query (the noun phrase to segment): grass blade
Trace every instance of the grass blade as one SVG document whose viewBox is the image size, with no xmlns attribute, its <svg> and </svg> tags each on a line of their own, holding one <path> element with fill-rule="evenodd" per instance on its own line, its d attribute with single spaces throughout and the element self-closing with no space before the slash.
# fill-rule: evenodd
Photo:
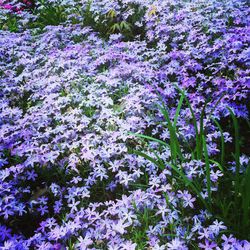
<svg viewBox="0 0 250 250">
<path fill-rule="evenodd" d="M 206 107 L 209 102 L 210 101 L 206 101 L 205 104 L 202 109 L 200 120 L 200 128 L 197 144 L 197 157 L 198 159 L 202 159 L 202 154 L 203 148 L 202 143 L 203 145 L 203 133 L 204 129 L 203 127 L 204 121 L 205 111 Z"/>
<path fill-rule="evenodd" d="M 173 158 L 175 163 L 177 159 L 177 154 L 182 160 L 183 158 L 180 147 L 179 142 L 177 137 L 176 132 L 173 127 L 169 116 L 168 112 L 164 106 L 163 107 L 159 107 L 167 122 L 167 125 L 170 132 L 170 143 L 171 155 Z"/>
<path fill-rule="evenodd" d="M 242 194 L 242 202 L 243 216 L 242 220 L 243 218 L 242 224 L 243 228 L 247 228 L 250 222 L 249 220 L 250 212 L 250 195 L 249 191 L 250 189 L 250 165 L 248 165 L 247 169 L 244 176 L 242 188 L 241 192 Z"/>
<path fill-rule="evenodd" d="M 198 189 L 197 188 L 191 180 L 189 180 L 187 176 L 180 170 L 174 165 L 170 163 L 167 164 L 177 173 L 180 178 L 181 176 L 180 180 L 187 186 L 191 186 L 190 187 L 193 191 L 199 198 L 204 205 L 209 211 L 211 210 L 209 205 L 208 205 L 206 201 L 201 195 L 201 191 Z M 157 162 L 154 158 L 148 155 L 147 154 L 140 151 L 134 150 L 133 152 L 138 155 L 143 157 L 153 163 L 161 169 L 163 170 L 167 167 L 161 163 Z"/>
<path fill-rule="evenodd" d="M 224 166 L 225 152 L 225 141 L 222 128 L 221 127 L 219 123 L 214 119 L 213 120 L 218 128 L 220 132 L 221 136 L 221 166 Z"/>
<path fill-rule="evenodd" d="M 151 141 L 158 142 L 160 144 L 169 148 L 169 145 L 165 142 L 163 141 L 150 136 L 148 136 L 141 134 L 130 132 L 128 132 L 129 135 L 133 135 L 140 138 L 146 139 Z"/>
<path fill-rule="evenodd" d="M 221 171 L 224 172 L 224 170 L 222 166 L 219 162 L 215 161 L 216 160 L 209 159 L 210 162 L 216 164 Z"/>
<path fill-rule="evenodd" d="M 226 92 L 224 92 L 215 104 L 210 112 L 209 116 L 209 120 L 210 120 L 212 115 L 213 115 L 214 111 L 221 101 L 224 96 L 225 96 Z"/>
<path fill-rule="evenodd" d="M 162 170 L 166 169 L 165 168 L 165 165 L 162 164 L 158 162 L 152 157 L 148 155 L 147 154 L 137 150 L 133 150 L 133 154 L 134 153 L 138 155 L 143 157 L 153 163 L 157 166 Z"/>
<path fill-rule="evenodd" d="M 176 131 L 176 126 L 177 122 L 180 112 L 183 102 L 184 98 L 184 94 L 181 94 L 181 97 L 179 101 L 175 115 L 174 120 L 173 126 Z"/>
<path fill-rule="evenodd" d="M 181 90 L 175 83 L 174 85 L 177 89 L 183 96 L 190 110 L 193 122 L 195 129 L 196 142 L 200 141 L 199 140 L 199 135 L 197 123 L 195 115 L 191 105 L 188 99 L 183 90 Z M 196 152 L 198 152 L 198 146 L 196 143 Z M 199 160 L 198 156 L 197 157 Z"/>
<path fill-rule="evenodd" d="M 227 107 L 227 108 L 229 111 L 233 121 L 235 137 L 235 152 L 234 156 L 236 164 L 236 184 L 235 186 L 236 190 L 235 190 L 237 195 L 238 195 L 240 187 L 240 145 L 239 140 L 240 142 L 239 133 L 239 128 L 237 119 L 234 113 L 231 108 Z"/>
<path fill-rule="evenodd" d="M 205 137 L 203 134 L 203 147 L 205 159 L 206 171 L 206 179 L 207 183 L 208 199 L 210 206 L 211 204 L 211 184 L 210 167 L 208 154 L 207 147 Z"/>
</svg>

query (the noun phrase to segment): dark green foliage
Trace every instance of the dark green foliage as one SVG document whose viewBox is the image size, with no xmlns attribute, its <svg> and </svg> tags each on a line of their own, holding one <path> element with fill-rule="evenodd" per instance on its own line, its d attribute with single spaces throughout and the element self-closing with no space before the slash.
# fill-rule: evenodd
<svg viewBox="0 0 250 250">
<path fill-rule="evenodd" d="M 197 122 L 194 115 L 192 108 L 183 91 L 181 91 L 181 97 L 176 112 L 175 118 L 173 124 L 171 121 L 168 112 L 164 107 L 160 107 L 160 109 L 166 119 L 170 133 L 170 140 L 167 142 L 157 139 L 147 135 L 137 134 L 132 134 L 142 139 L 157 142 L 162 147 L 170 147 L 172 163 L 164 163 L 160 158 L 157 152 L 154 152 L 155 158 L 141 151 L 137 150 L 133 150 L 134 153 L 145 158 L 157 166 L 161 170 L 165 169 L 167 165 L 171 167 L 173 176 L 177 181 L 177 185 L 188 187 L 192 193 L 196 194 L 200 202 L 200 206 L 203 206 L 212 213 L 214 217 L 224 221 L 232 233 L 243 239 L 250 239 L 250 219 L 250 168 L 249 164 L 245 170 L 240 163 L 240 142 L 239 125 L 238 120 L 232 110 L 228 108 L 233 121 L 234 131 L 234 140 L 235 148 L 231 158 L 229 153 L 226 159 L 225 147 L 225 143 L 223 135 L 223 131 L 220 125 L 216 120 L 212 119 L 217 127 L 218 127 L 221 135 L 221 154 L 220 159 L 216 159 L 217 157 L 210 157 L 208 153 L 205 133 L 202 122 L 200 121 L 201 127 L 196 137 L 196 146 L 193 150 L 192 155 L 198 160 L 203 158 L 205 163 L 206 189 L 208 194 L 208 198 L 204 198 L 201 194 L 202 190 L 201 185 L 195 180 L 190 180 L 183 171 L 181 166 L 186 160 L 182 157 L 181 150 L 181 146 L 178 140 L 178 135 L 176 125 L 182 102 L 185 99 L 188 106 L 192 114 L 194 126 L 197 126 Z M 219 183 L 218 192 L 212 193 L 211 172 L 210 163 L 217 165 L 224 175 L 223 180 Z M 235 172 L 231 171 L 225 162 L 231 159 L 235 162 Z M 202 111 L 201 121 L 205 118 L 205 105 Z"/>
</svg>

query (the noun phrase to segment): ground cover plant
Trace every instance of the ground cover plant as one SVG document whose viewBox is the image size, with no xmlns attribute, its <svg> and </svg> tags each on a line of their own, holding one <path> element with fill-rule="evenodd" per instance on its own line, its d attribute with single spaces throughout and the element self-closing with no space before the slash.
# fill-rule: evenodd
<svg viewBox="0 0 250 250">
<path fill-rule="evenodd" d="M 73 0 L 8 1 L 2 0 L 0 4 L 0 249 L 119 249 L 123 250 L 144 249 L 250 249 L 250 199 L 249 122 L 250 10 L 247 0 L 197 0 L 193 1 L 177 0 L 154 1 L 150 0 Z"/>
</svg>

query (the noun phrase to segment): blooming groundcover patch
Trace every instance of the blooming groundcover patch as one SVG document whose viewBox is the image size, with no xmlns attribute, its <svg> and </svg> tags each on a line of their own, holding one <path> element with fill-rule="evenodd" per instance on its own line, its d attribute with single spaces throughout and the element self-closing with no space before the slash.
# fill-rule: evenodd
<svg viewBox="0 0 250 250">
<path fill-rule="evenodd" d="M 170 1 L 140 1 L 136 0 L 108 1 L 0 1 L 0 195 L 0 249 L 250 249 L 250 205 L 249 132 L 249 26 L 249 8 L 246 1 Z"/>
</svg>

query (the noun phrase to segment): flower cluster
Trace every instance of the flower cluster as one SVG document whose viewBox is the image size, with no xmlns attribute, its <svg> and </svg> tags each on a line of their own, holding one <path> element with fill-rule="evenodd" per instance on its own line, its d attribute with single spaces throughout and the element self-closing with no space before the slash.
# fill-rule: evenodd
<svg viewBox="0 0 250 250">
<path fill-rule="evenodd" d="M 184 91 L 197 120 L 204 116 L 203 128 L 206 133 L 208 154 L 215 157 L 221 153 L 220 140 L 230 143 L 234 139 L 230 130 L 221 132 L 210 118 L 223 121 L 229 117 L 228 106 L 232 109 L 238 118 L 248 118 L 247 101 L 250 86 L 249 67 L 250 16 L 246 1 L 226 1 L 204 0 L 191 1 L 173 0 L 155 1 L 151 0 L 91 1 L 51 1 L 47 3 L 62 11 L 63 21 L 60 25 L 46 25 L 42 31 L 32 27 L 31 20 L 40 20 L 46 8 L 42 1 L 37 8 L 37 17 L 24 8 L 21 13 L 10 14 L 19 16 L 17 33 L 6 30 L 0 31 L 0 249 L 7 249 L 153 249 L 250 249 L 250 243 L 230 233 L 231 227 L 200 204 L 199 197 L 185 186 L 180 184 L 171 167 L 171 150 L 167 147 L 160 147 L 158 141 L 139 140 L 129 132 L 153 135 L 167 142 L 172 137 L 158 106 L 164 103 L 173 121 L 180 97 L 178 88 Z M 203 159 L 194 159 L 189 149 L 195 146 L 195 129 L 192 122 L 192 113 L 188 106 L 183 105 L 176 121 L 179 141 L 183 141 L 182 151 L 186 163 L 178 165 L 189 180 L 198 180 L 202 190 L 201 197 L 208 198 L 206 164 Z M 119 25 L 128 25 L 130 32 L 110 32 L 108 38 L 103 38 L 100 25 L 86 25 L 86 12 L 97 22 L 113 15 Z M 210 177 L 212 194 L 216 194 L 225 174 L 215 161 L 210 164 Z M 144 158 L 130 152 L 135 149 L 142 150 L 154 158 L 156 150 L 164 165 L 164 169 Z M 242 172 L 246 172 L 249 156 L 241 155 Z M 6 6 L 0 3 L 0 20 L 6 20 Z M 231 172 L 235 171 L 235 162 L 231 162 Z M 110 21 L 104 21 L 106 30 Z"/>
</svg>

